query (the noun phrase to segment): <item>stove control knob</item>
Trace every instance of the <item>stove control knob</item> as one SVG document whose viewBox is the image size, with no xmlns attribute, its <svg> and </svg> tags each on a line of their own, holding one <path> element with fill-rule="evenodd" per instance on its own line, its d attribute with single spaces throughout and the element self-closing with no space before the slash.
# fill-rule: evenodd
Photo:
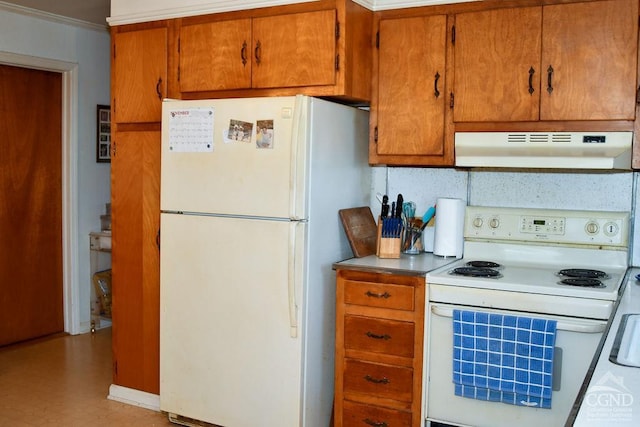
<svg viewBox="0 0 640 427">
<path fill-rule="evenodd" d="M 604 225 L 604 234 L 609 237 L 612 237 L 618 234 L 620 228 L 618 224 L 612 221 L 608 222 Z"/>
<path fill-rule="evenodd" d="M 598 233 L 599 229 L 599 226 L 597 222 L 595 221 L 590 221 L 586 224 L 585 229 L 586 233 L 590 235 L 594 235 Z"/>
<path fill-rule="evenodd" d="M 492 218 L 489 223 L 489 226 L 494 229 L 498 228 L 500 225 L 500 220 L 497 218 Z"/>
<path fill-rule="evenodd" d="M 475 228 L 481 228 L 483 224 L 483 219 L 480 217 L 476 217 L 475 219 L 474 217 L 473 223 L 472 223 Z"/>
</svg>

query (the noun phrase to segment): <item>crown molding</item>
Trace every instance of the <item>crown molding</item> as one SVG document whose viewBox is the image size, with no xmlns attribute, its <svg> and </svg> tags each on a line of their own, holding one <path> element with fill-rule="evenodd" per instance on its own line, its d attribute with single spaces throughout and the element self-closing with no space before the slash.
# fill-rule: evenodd
<svg viewBox="0 0 640 427">
<path fill-rule="evenodd" d="M 108 32 L 109 28 L 107 24 L 101 25 L 71 18 L 21 6 L 1 1 L 0 2 L 0 12 L 10 12 L 55 23 L 74 26 L 97 31 Z"/>
<path fill-rule="evenodd" d="M 143 6 L 135 10 L 134 4 L 129 2 L 121 3 L 121 8 L 118 2 L 112 0 L 111 7 L 112 16 L 107 18 L 107 22 L 112 26 L 159 20 L 201 15 L 266 7 L 308 2 L 317 0 L 213 0 L 205 3 L 195 0 L 191 1 L 192 5 L 173 7 L 160 7 L 156 9 L 150 9 Z M 476 0 L 353 0 L 357 3 L 368 9 L 375 11 L 442 4 L 463 2 Z M 163 1 L 165 5 L 171 1 Z M 147 1 L 147 5 L 154 2 Z M 175 4 L 180 3 L 175 0 Z"/>
</svg>

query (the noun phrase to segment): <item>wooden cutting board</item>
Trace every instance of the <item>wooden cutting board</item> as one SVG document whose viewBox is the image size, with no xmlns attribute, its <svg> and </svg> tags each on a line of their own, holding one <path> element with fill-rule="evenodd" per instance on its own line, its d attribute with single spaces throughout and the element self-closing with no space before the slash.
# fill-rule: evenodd
<svg viewBox="0 0 640 427">
<path fill-rule="evenodd" d="M 339 210 L 339 214 L 351 247 L 355 257 L 364 257 L 376 253 L 377 231 L 377 226 L 375 220 L 369 207 L 352 208 Z"/>
</svg>

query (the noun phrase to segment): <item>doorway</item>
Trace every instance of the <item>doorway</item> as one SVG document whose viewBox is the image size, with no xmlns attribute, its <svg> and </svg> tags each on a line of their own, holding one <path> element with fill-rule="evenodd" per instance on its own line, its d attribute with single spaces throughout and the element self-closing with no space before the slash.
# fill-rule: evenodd
<svg viewBox="0 0 640 427">
<path fill-rule="evenodd" d="M 62 146 L 61 142 L 62 80 L 61 73 L 6 65 L 0 65 L 0 140 L 4 141 L 0 160 L 0 234 L 3 240 L 0 246 L 0 325 L 0 346 L 62 332 L 64 327 L 62 265 Z"/>
<path fill-rule="evenodd" d="M 62 171 L 61 176 L 62 190 L 62 264 L 63 300 L 64 331 L 74 335 L 84 332 L 81 326 L 80 315 L 80 285 L 78 263 L 71 260 L 77 257 L 79 244 L 78 229 L 78 208 L 75 201 L 78 185 L 77 181 L 78 169 L 75 160 L 77 156 L 77 112 L 78 96 L 77 92 L 78 84 L 78 64 L 74 63 L 6 52 L 0 52 L 0 64 L 11 65 L 60 73 L 62 80 L 62 108 L 61 123 L 62 145 L 61 161 Z"/>
</svg>

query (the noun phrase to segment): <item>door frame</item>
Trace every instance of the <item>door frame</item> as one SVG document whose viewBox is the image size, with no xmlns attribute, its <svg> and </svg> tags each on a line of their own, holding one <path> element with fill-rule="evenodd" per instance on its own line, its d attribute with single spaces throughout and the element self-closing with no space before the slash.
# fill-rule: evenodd
<svg viewBox="0 0 640 427">
<path fill-rule="evenodd" d="M 77 138 L 78 64 L 75 63 L 6 52 L 0 52 L 0 64 L 62 73 L 62 133 L 61 137 L 62 149 L 61 167 L 62 171 L 62 215 L 63 297 L 64 331 L 73 335 L 82 333 L 80 321 L 80 303 L 79 270 L 77 264 L 72 262 L 78 252 L 79 243 L 78 238 L 78 208 L 77 204 L 78 170 L 76 159 L 78 158 Z"/>
</svg>

